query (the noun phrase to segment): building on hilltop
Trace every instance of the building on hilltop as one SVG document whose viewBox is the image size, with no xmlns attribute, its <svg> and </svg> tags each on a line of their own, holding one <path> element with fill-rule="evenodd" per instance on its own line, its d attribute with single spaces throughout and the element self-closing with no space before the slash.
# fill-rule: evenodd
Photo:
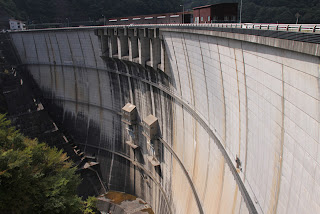
<svg viewBox="0 0 320 214">
<path fill-rule="evenodd" d="M 237 22 L 238 12 L 238 3 L 222 3 L 218 4 L 209 5 L 198 7 L 193 8 L 193 13 L 194 23 L 202 23 L 229 22 L 227 23 L 233 22 Z"/>
<path fill-rule="evenodd" d="M 24 22 L 19 20 L 11 19 L 9 19 L 9 22 L 10 30 L 26 30 L 26 26 Z"/>
</svg>

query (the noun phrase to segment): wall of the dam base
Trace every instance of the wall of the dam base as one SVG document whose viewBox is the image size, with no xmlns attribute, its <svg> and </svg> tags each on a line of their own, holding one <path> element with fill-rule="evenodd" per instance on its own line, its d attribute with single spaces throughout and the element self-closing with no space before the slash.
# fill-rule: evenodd
<svg viewBox="0 0 320 214">
<path fill-rule="evenodd" d="M 101 164 L 103 178 L 109 188 L 134 194 L 146 200 L 156 213 L 248 213 L 248 209 L 230 168 L 217 145 L 221 142 L 232 161 L 238 156 L 241 162 L 242 169 L 239 173 L 259 213 L 320 213 L 320 187 L 319 108 L 319 58 L 307 55 L 261 45 L 228 39 L 193 34 L 162 31 L 168 62 L 170 79 L 162 71 L 146 70 L 134 64 L 118 60 L 102 61 L 99 40 L 92 30 L 53 31 L 14 33 L 11 36 L 22 61 L 33 76 L 47 99 L 54 104 L 52 109 L 65 127 L 70 130 L 77 141 L 87 153 L 95 154 Z M 160 132 L 165 144 L 160 144 L 160 168 L 154 168 L 147 159 L 146 139 L 141 133 L 141 126 L 136 126 L 140 150 L 133 150 L 123 142 L 129 138 L 126 125 L 121 123 L 120 109 L 127 101 L 136 104 L 140 120 L 153 113 L 159 120 Z M 212 136 L 208 130 L 212 131 L 216 136 Z"/>
</svg>

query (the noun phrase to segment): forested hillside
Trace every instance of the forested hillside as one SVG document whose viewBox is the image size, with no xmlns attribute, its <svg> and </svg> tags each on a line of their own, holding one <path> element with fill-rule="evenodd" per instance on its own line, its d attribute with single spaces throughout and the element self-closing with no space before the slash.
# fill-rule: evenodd
<svg viewBox="0 0 320 214">
<path fill-rule="evenodd" d="M 113 17 L 146 14 L 170 12 L 179 11 L 181 2 L 180 0 L 0 0 L 0 7 L 4 8 L 11 16 L 31 22 L 35 23 L 56 22 L 64 22 L 67 17 L 71 21 L 79 21 L 96 20 L 102 18 L 103 16 L 108 17 Z"/>
<path fill-rule="evenodd" d="M 65 22 L 67 17 L 70 22 L 77 21 L 97 20 L 103 17 L 114 17 L 135 15 L 144 14 L 160 13 L 182 11 L 182 2 L 187 10 L 197 6 L 225 2 L 239 2 L 236 0 L 0 0 L 0 7 L 13 17 L 35 23 L 56 22 Z M 298 15 L 299 19 L 299 23 L 320 23 L 320 0 L 243 0 L 243 22 L 284 23 L 295 23 Z"/>
<path fill-rule="evenodd" d="M 298 15 L 299 19 L 299 23 L 320 23 L 320 0 L 243 0 L 243 4 L 242 21 L 245 22 L 268 23 L 295 23 Z M 241 2 L 236 0 L 228 0 L 230 1 L 222 0 L 184 0 L 185 4 L 188 8 L 192 8 L 197 6 L 217 3 L 226 2 Z"/>
</svg>

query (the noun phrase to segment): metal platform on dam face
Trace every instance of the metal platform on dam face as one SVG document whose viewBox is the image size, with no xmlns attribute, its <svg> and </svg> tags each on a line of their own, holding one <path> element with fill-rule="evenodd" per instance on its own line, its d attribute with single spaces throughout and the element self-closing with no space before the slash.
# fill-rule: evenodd
<svg viewBox="0 0 320 214">
<path fill-rule="evenodd" d="M 41 30 L 14 33 L 10 35 L 23 65 L 31 74 L 43 92 L 58 120 L 73 133 L 86 153 L 96 153 L 100 162 L 103 179 L 110 189 L 126 192 L 139 196 L 151 205 L 155 213 L 320 213 L 318 197 L 320 193 L 319 177 L 320 173 L 319 122 L 319 62 L 318 27 L 298 27 L 268 26 L 253 24 L 246 28 L 235 25 L 204 25 L 112 26 Z M 150 142 L 143 134 L 142 121 L 150 115 L 158 119 L 158 138 Z M 121 122 L 121 110 L 128 102 L 136 106 L 137 122 L 134 126 Z M 154 157 L 161 164 L 155 167 L 147 157 Z M 134 142 L 138 147 L 134 149 L 126 141 Z"/>
</svg>

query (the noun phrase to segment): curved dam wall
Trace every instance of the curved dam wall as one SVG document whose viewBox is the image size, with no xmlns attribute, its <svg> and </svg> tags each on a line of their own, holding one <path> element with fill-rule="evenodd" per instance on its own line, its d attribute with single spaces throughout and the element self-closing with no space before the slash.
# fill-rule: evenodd
<svg viewBox="0 0 320 214">
<path fill-rule="evenodd" d="M 246 41 L 199 34 L 194 31 L 177 31 L 170 29 L 160 29 L 165 59 L 162 63 L 165 72 L 124 60 L 103 57 L 105 49 L 101 40 L 91 28 L 78 30 L 58 30 L 12 33 L 11 36 L 21 60 L 38 84 L 47 100 L 52 103 L 52 110 L 66 129 L 70 130 L 75 139 L 87 154 L 95 154 L 100 162 L 103 180 L 110 189 L 122 191 L 139 196 L 148 202 L 156 213 L 247 213 L 256 211 L 260 213 L 319 213 L 320 203 L 318 199 L 320 194 L 319 103 L 319 57 Z M 151 114 L 158 118 L 160 134 L 157 151 L 160 167 L 154 167 L 147 158 L 151 154 L 147 147 L 148 142 L 142 133 L 142 126 L 138 124 L 134 130 L 140 149 L 133 150 L 125 143 L 130 137 L 129 127 L 121 122 L 121 108 L 128 102 L 136 105 L 139 122 Z M 255 209 L 251 208 L 250 199 Z"/>
</svg>

